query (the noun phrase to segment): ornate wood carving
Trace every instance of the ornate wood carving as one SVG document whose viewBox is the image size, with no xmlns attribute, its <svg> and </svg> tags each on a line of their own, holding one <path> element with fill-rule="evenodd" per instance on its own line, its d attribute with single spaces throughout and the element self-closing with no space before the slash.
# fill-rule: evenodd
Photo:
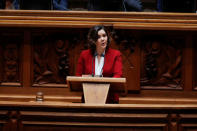
<svg viewBox="0 0 197 131">
<path fill-rule="evenodd" d="M 44 83 L 61 83 L 65 80 L 62 80 L 63 77 L 64 79 L 66 75 L 68 75 L 69 66 L 68 61 L 68 46 L 67 41 L 65 41 L 61 39 L 50 39 L 54 37 L 52 36 L 39 36 L 34 39 L 34 82 L 37 83 L 41 84 Z"/>
<path fill-rule="evenodd" d="M 1 34 L 0 41 L 0 51 L 1 58 L 0 56 L 1 66 L 0 64 L 1 68 L 0 72 L 1 76 L 1 83 L 18 83 L 20 80 L 20 47 L 20 36 L 10 35 L 5 34 Z"/>
<path fill-rule="evenodd" d="M 138 40 L 134 34 L 130 31 L 122 30 L 111 30 L 111 35 L 114 40 L 115 41 L 118 46 L 119 44 L 120 51 L 121 49 L 123 53 L 124 51 L 129 50 L 130 54 L 134 52 L 135 51 L 135 47 L 138 41 Z M 128 55 L 127 57 L 129 57 Z"/>
<path fill-rule="evenodd" d="M 128 89 L 129 90 L 138 91 L 140 88 L 140 67 L 140 56 L 139 43 L 140 39 L 138 35 L 139 33 L 135 31 L 127 30 L 119 30 L 115 29 L 117 30 L 111 30 L 111 34 L 113 39 L 112 42 L 112 48 L 115 48 L 121 51 L 122 56 L 123 68 L 123 78 L 124 76 L 127 80 L 126 86 L 127 85 L 131 85 L 127 87 Z M 114 43 L 116 44 L 113 44 Z"/>
<path fill-rule="evenodd" d="M 18 126 L 19 118 L 19 111 L 9 111 L 8 114 L 9 119 L 8 123 L 8 127 L 10 131 L 13 131 L 17 129 L 19 125 Z"/>
<path fill-rule="evenodd" d="M 169 123 L 169 130 L 174 131 L 175 131 L 179 130 L 178 125 L 180 117 L 179 114 L 170 114 L 168 115 Z"/>
<path fill-rule="evenodd" d="M 182 86 L 182 71 L 181 73 L 182 67 L 182 47 L 183 43 L 181 39 L 171 38 L 164 38 L 156 36 L 152 36 L 152 37 L 147 38 L 146 37 L 142 43 L 141 51 L 142 49 L 141 56 L 142 61 L 141 68 L 141 82 L 142 88 L 148 88 L 157 89 L 161 87 L 163 88 L 161 89 L 180 89 Z"/>
<path fill-rule="evenodd" d="M 34 83 L 39 84 L 53 83 L 60 84 L 65 84 L 65 79 L 67 75 L 74 75 L 72 70 L 74 69 L 69 65 L 73 65 L 72 61 L 72 57 L 76 56 L 77 55 L 74 51 L 75 49 L 79 44 L 85 37 L 82 37 L 83 35 L 77 31 L 73 31 L 69 33 L 68 32 L 45 34 L 35 35 L 33 38 L 33 45 L 34 49 L 33 52 L 34 74 L 33 72 L 34 79 Z"/>
<path fill-rule="evenodd" d="M 16 44 L 6 44 L 4 48 L 4 55 L 3 53 L 4 57 L 4 80 L 2 81 L 7 82 L 14 82 L 18 81 L 18 79 L 17 75 L 19 67 L 18 58 L 18 48 Z"/>
</svg>

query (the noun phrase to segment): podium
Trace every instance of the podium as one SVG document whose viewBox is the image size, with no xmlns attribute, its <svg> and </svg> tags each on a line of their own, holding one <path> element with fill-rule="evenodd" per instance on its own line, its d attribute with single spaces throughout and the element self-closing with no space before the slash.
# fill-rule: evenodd
<svg viewBox="0 0 197 131">
<path fill-rule="evenodd" d="M 123 93 L 127 92 L 126 85 L 126 78 L 120 78 L 102 77 L 83 77 L 71 76 L 67 76 L 67 82 L 68 86 L 71 91 L 83 91 L 84 95 L 85 103 L 88 104 L 105 104 L 109 90 L 109 89 L 118 92 Z"/>
</svg>

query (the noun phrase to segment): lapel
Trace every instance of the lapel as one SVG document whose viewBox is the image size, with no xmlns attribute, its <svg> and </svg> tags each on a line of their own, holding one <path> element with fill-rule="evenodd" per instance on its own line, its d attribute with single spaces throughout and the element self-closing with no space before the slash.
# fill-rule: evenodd
<svg viewBox="0 0 197 131">
<path fill-rule="evenodd" d="M 108 49 L 105 53 L 104 61 L 103 72 L 105 72 L 108 61 L 109 55 L 109 50 L 111 49 Z"/>
</svg>

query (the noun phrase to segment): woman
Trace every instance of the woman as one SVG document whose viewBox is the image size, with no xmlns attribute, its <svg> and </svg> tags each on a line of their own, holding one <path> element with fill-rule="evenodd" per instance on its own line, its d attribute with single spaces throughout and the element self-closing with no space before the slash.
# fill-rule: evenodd
<svg viewBox="0 0 197 131">
<path fill-rule="evenodd" d="M 116 50 L 109 48 L 110 40 L 109 34 L 108 33 L 105 27 L 101 25 L 98 25 L 91 28 L 88 35 L 88 41 L 89 49 L 82 51 L 79 58 L 77 68 L 76 74 L 77 76 L 88 75 L 100 77 L 102 76 L 105 77 L 114 77 L 119 78 L 117 77 L 122 77 L 122 62 L 121 53 L 117 50 Z M 107 99 L 107 103 L 118 103 L 119 101 L 119 97 L 117 93 L 114 93 L 110 91 Z"/>
</svg>

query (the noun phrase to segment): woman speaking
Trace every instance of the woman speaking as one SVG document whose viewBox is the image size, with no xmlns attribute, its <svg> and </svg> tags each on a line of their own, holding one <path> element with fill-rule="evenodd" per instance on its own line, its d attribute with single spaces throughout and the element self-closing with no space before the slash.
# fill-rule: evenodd
<svg viewBox="0 0 197 131">
<path fill-rule="evenodd" d="M 82 51 L 78 60 L 78 63 L 76 72 L 76 76 L 89 75 L 90 75 L 94 77 L 115 77 L 117 78 L 122 77 L 122 62 L 121 53 L 117 50 L 109 48 L 110 42 L 110 38 L 108 33 L 106 29 L 103 25 L 98 25 L 91 28 L 88 34 L 88 41 L 89 49 Z M 119 103 L 119 98 L 118 94 L 111 91 L 109 91 L 108 97 L 106 103 Z"/>
</svg>

